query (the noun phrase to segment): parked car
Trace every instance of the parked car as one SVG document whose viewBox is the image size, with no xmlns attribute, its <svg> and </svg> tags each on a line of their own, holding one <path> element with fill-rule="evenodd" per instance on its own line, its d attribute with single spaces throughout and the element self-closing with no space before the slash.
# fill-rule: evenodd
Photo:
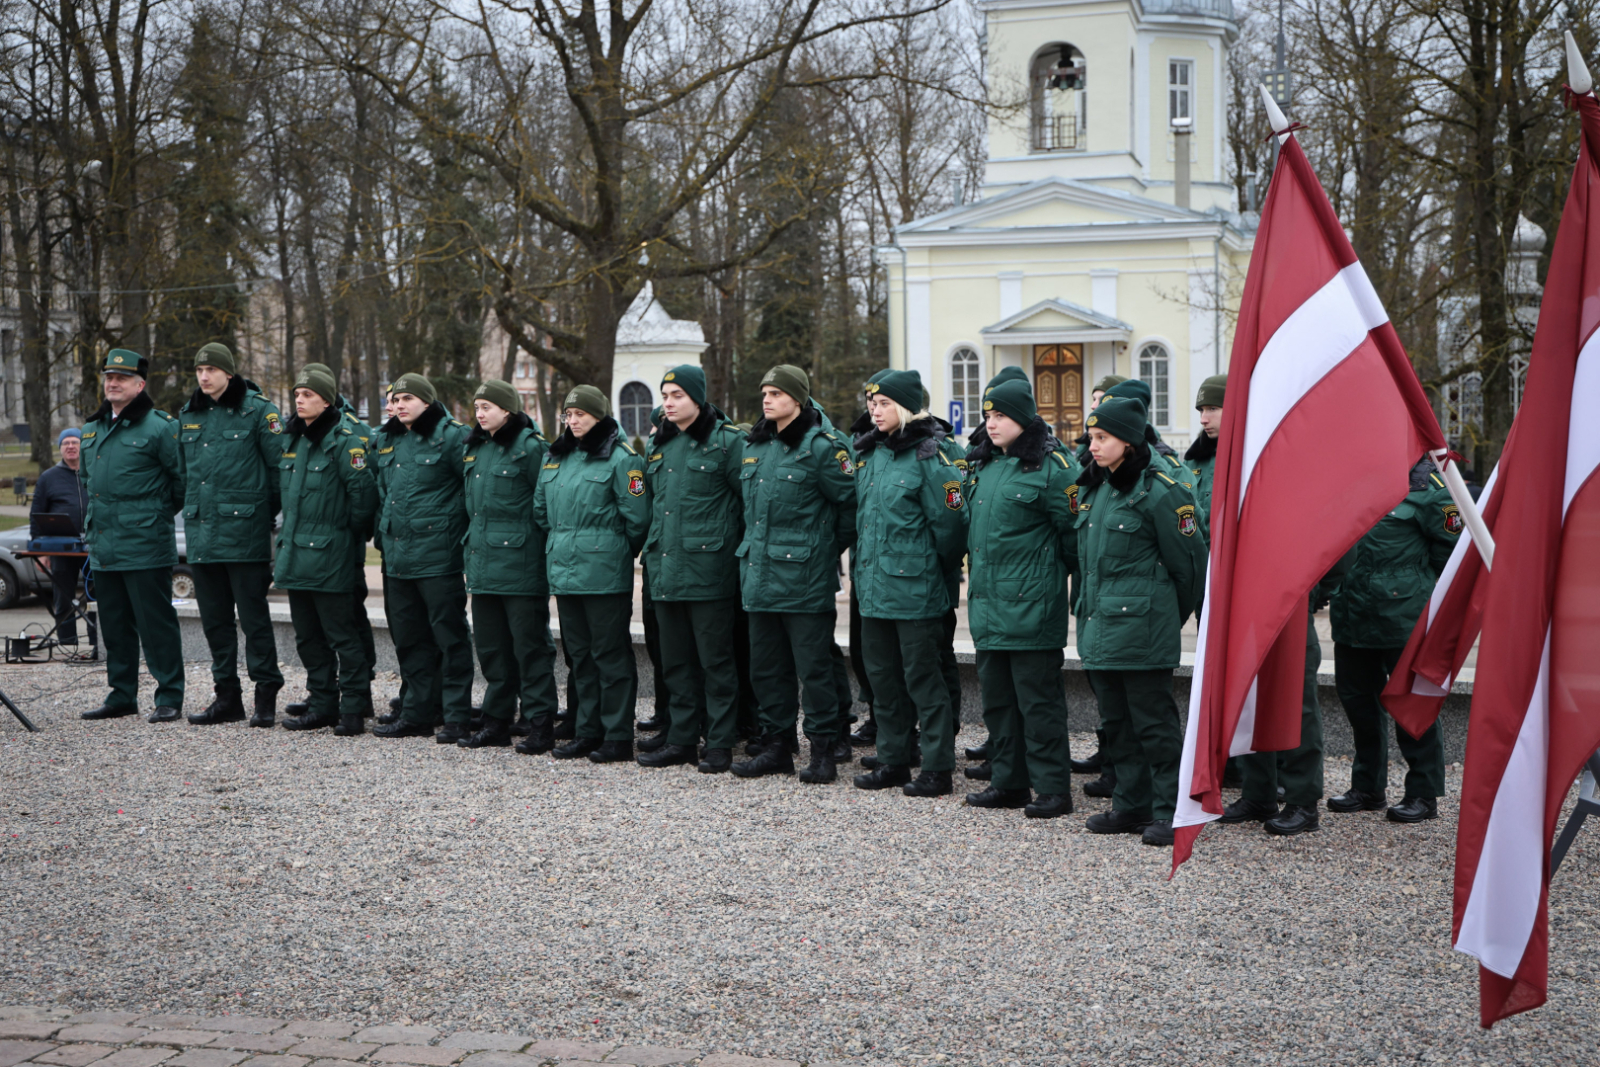
<svg viewBox="0 0 1600 1067">
<path fill-rule="evenodd" d="M 25 525 L 0 533 L 0 609 L 13 608 L 20 600 L 33 595 L 49 598 L 51 590 L 50 575 L 31 558 L 17 557 L 16 552 L 26 550 L 29 539 L 29 527 Z M 176 542 L 179 564 L 172 570 L 172 597 L 180 599 L 194 599 L 194 575 L 186 561 L 186 544 L 183 514 L 176 515 Z"/>
</svg>

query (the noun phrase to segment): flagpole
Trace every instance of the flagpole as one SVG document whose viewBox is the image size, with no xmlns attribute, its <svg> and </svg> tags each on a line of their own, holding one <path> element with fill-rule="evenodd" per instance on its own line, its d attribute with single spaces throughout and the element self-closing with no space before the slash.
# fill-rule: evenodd
<svg viewBox="0 0 1600 1067">
<path fill-rule="evenodd" d="M 1492 570 L 1495 543 L 1478 507 L 1468 490 L 1457 466 L 1450 458 L 1448 450 L 1440 450 L 1429 454 L 1441 474 L 1446 487 L 1464 519 L 1471 537 L 1477 547 L 1486 569 Z"/>
</svg>

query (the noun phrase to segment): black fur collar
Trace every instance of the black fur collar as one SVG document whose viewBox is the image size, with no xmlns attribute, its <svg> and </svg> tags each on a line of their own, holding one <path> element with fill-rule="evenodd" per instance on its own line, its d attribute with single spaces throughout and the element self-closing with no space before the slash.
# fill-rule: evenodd
<svg viewBox="0 0 1600 1067">
<path fill-rule="evenodd" d="M 807 431 L 821 423 L 821 414 L 818 409 L 809 406 L 803 409 L 782 431 L 776 430 L 776 424 L 763 417 L 754 424 L 749 435 L 750 444 L 759 444 L 774 439 L 791 448 L 798 447 L 803 440 Z"/>
<path fill-rule="evenodd" d="M 1135 446 L 1115 471 L 1108 471 L 1091 458 L 1084 471 L 1076 481 L 1087 490 L 1107 481 L 1115 490 L 1128 493 L 1136 486 L 1142 474 L 1150 466 L 1151 452 L 1149 446 L 1141 442 Z"/>
<path fill-rule="evenodd" d="M 216 406 L 220 406 L 237 409 L 246 397 L 250 383 L 240 375 L 233 375 L 219 398 L 215 400 L 198 387 L 193 394 L 187 406 L 188 410 L 195 412 L 204 411 Z"/>
<path fill-rule="evenodd" d="M 1042 417 L 1036 415 L 1009 449 L 1003 451 L 997 448 L 985 432 L 968 451 L 966 458 L 971 469 L 978 469 L 999 454 L 1019 459 L 1023 464 L 1038 466 L 1053 451 L 1055 443 L 1049 427 Z"/>
<path fill-rule="evenodd" d="M 608 459 L 620 436 L 620 428 L 613 417 L 608 416 L 595 424 L 593 428 L 581 438 L 576 437 L 568 428 L 551 444 L 550 453 L 553 457 L 562 457 L 579 449 L 597 459 Z"/>
<path fill-rule="evenodd" d="M 1202 431 L 1200 435 L 1190 446 L 1184 454 L 1184 459 L 1196 462 L 1203 462 L 1213 460 L 1216 456 L 1218 439 Z"/>
<path fill-rule="evenodd" d="M 442 420 L 448 417 L 448 411 L 436 400 L 419 415 L 409 428 L 397 417 L 392 417 L 384 423 L 381 431 L 387 435 L 398 436 L 410 431 L 425 437 L 431 437 L 434 430 Z"/>
<path fill-rule="evenodd" d="M 147 390 L 142 391 L 124 407 L 120 415 L 114 420 L 109 400 L 103 402 L 101 406 L 88 421 L 104 421 L 109 425 L 112 421 L 121 421 L 125 423 L 132 423 L 138 421 L 155 408 Z"/>
<path fill-rule="evenodd" d="M 335 407 L 330 405 L 316 418 L 309 423 L 305 422 L 298 414 L 290 417 L 285 428 L 289 434 L 303 436 L 314 444 L 320 444 L 324 437 L 342 418 L 341 412 Z"/>
<path fill-rule="evenodd" d="M 913 421 L 890 434 L 885 434 L 875 429 L 856 441 L 857 450 L 864 456 L 884 444 L 895 454 L 916 446 L 918 458 L 926 458 L 938 450 L 938 442 L 947 436 L 938 420 L 928 416 Z"/>
<path fill-rule="evenodd" d="M 703 445 L 708 441 L 718 422 L 718 413 L 716 408 L 709 404 L 702 404 L 697 418 L 691 423 L 686 432 L 696 441 Z M 662 446 L 683 432 L 677 424 L 664 417 L 656 433 L 657 448 Z"/>
<path fill-rule="evenodd" d="M 467 440 L 467 449 L 474 448 L 491 439 L 503 448 L 509 448 L 523 429 L 532 427 L 532 421 L 524 412 L 510 413 L 506 421 L 492 436 L 479 425 L 475 425 Z"/>
<path fill-rule="evenodd" d="M 869 434 L 875 430 L 870 411 L 861 414 L 850 427 L 851 438 L 858 438 L 865 434 Z"/>
</svg>

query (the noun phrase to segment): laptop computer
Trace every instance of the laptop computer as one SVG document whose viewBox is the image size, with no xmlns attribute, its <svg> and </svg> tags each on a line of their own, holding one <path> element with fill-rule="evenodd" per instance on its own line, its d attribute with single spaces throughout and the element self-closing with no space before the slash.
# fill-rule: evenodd
<svg viewBox="0 0 1600 1067">
<path fill-rule="evenodd" d="M 70 515 L 59 513 L 41 513 L 30 516 L 33 537 L 61 537 L 78 538 L 80 535 Z"/>
</svg>

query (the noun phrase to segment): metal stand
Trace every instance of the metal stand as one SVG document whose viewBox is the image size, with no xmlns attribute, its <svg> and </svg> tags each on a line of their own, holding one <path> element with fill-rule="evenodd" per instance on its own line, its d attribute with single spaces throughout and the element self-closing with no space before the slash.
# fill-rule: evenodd
<svg viewBox="0 0 1600 1067">
<path fill-rule="evenodd" d="M 1551 875 L 1556 872 L 1583 824 L 1590 815 L 1600 813 L 1600 797 L 1597 793 L 1597 781 L 1600 777 L 1600 751 L 1596 751 L 1586 763 L 1579 790 L 1579 797 L 1574 811 L 1569 817 L 1552 849 L 1551 856 Z"/>
<path fill-rule="evenodd" d="M 2 690 L 0 690 L 0 701 L 29 732 L 39 732 L 37 727 L 27 718 Z"/>
</svg>

